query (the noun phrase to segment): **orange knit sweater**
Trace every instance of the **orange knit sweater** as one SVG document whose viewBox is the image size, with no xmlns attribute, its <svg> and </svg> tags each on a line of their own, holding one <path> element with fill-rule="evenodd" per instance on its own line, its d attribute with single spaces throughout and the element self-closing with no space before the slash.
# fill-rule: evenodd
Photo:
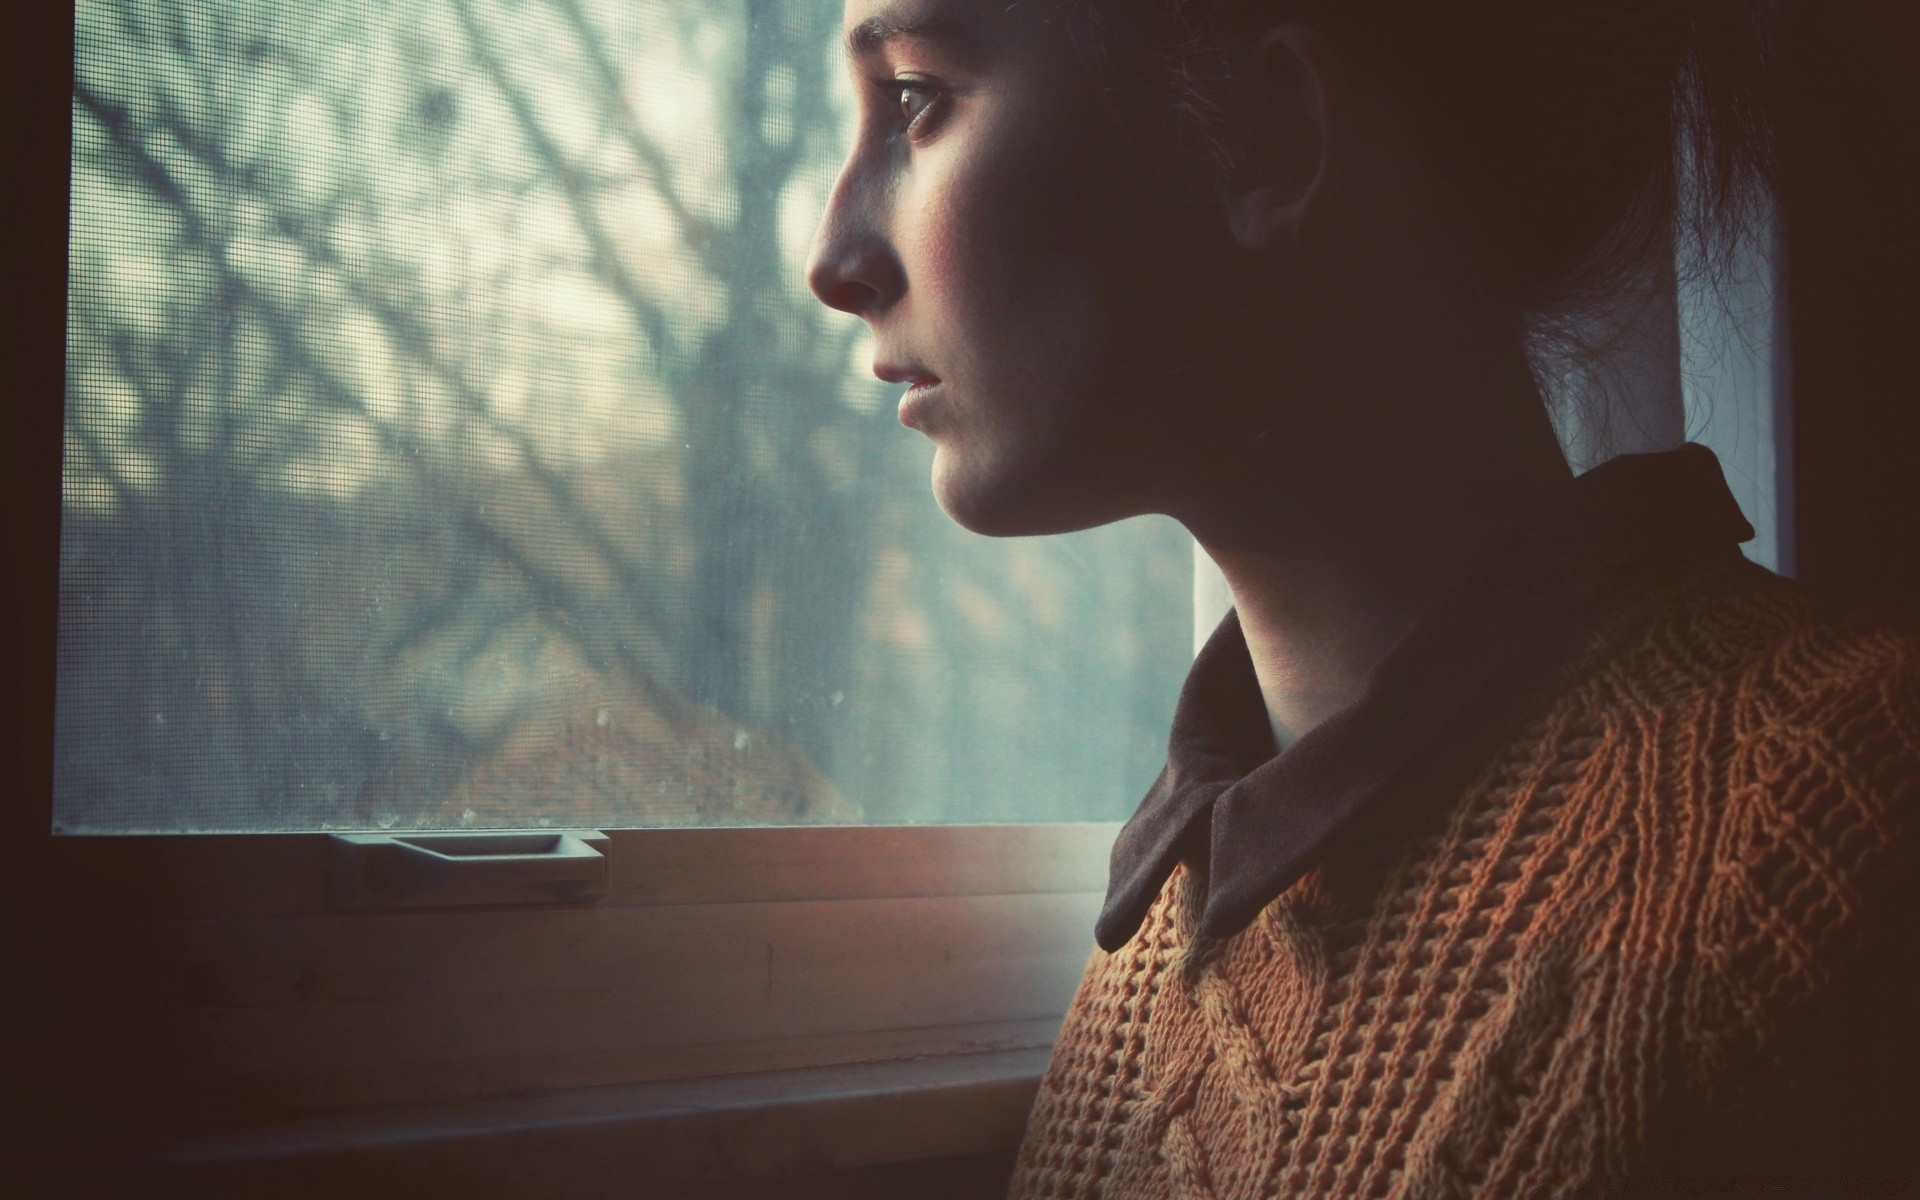
<svg viewBox="0 0 1920 1200">
<path fill-rule="evenodd" d="M 1904 1028 L 1911 1001 L 1915 810 L 1920 801 L 1920 650 L 1907 638 L 1826 615 L 1798 589 L 1742 570 L 1674 579 L 1615 608 L 1517 722 L 1507 727 L 1466 792 L 1394 845 L 1353 842 L 1334 849 L 1239 934 L 1215 940 L 1195 934 L 1204 878 L 1178 867 L 1136 934 L 1113 955 L 1095 951 L 1044 1080 L 1015 1175 L 1014 1197 L 1145 1198 L 1532 1196 L 1729 1188 L 1728 1195 L 1805 1184 L 1857 1195 L 1878 1181 L 1843 1172 L 1887 1168 L 1920 1127 L 1902 1127 L 1914 1055 Z"/>
</svg>

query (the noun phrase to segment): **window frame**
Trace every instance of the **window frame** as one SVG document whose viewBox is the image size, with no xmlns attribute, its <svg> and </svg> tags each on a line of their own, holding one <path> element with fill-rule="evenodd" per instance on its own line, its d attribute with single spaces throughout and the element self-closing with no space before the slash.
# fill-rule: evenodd
<svg viewBox="0 0 1920 1200">
<path fill-rule="evenodd" d="M 1011 1148 L 1088 953 L 1115 823 L 1017 826 L 823 827 L 611 830 L 609 895 L 595 903 L 353 912 L 327 908 L 327 834 L 89 836 L 51 839 L 52 863 L 76 902 L 48 927 L 58 941 L 88 946 L 132 1036 L 115 1057 L 140 1064 L 134 1089 L 172 1121 L 154 1131 L 135 1168 L 206 1181 L 366 1169 L 365 1154 L 385 1153 L 400 1178 L 436 1155 L 480 1163 L 528 1140 L 596 1152 L 658 1144 L 677 1154 L 680 1185 L 803 1168 L 812 1143 L 834 1146 L 834 1166 Z M 729 1155 L 722 1111 L 794 1131 L 791 1154 Z"/>
</svg>

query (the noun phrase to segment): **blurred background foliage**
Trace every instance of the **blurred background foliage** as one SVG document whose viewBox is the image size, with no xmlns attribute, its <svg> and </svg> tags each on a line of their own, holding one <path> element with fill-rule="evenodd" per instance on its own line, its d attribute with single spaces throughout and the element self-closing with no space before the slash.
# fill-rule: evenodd
<svg viewBox="0 0 1920 1200">
<path fill-rule="evenodd" d="M 953 528 L 928 495 L 929 445 L 897 425 L 860 323 L 816 305 L 800 278 L 806 246 L 850 131 L 834 0 L 308 0 L 80 0 L 78 10 L 56 795 L 56 824 L 75 832 L 352 828 L 1115 819 L 1129 812 L 1161 763 L 1173 700 L 1191 651 L 1191 541 L 1156 518 L 1059 538 L 991 542 Z"/>
</svg>

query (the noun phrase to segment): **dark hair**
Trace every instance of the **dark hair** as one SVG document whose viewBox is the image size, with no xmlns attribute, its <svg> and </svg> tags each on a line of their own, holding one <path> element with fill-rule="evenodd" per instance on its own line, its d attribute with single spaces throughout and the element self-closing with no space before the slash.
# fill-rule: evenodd
<svg viewBox="0 0 1920 1200">
<path fill-rule="evenodd" d="M 1678 215 L 1698 224 L 1688 241 L 1707 255 L 1737 237 L 1756 190 L 1772 181 L 1774 155 L 1765 106 L 1772 51 L 1768 0 L 1095 0 L 1104 23 L 1118 18 L 1143 56 L 1132 56 L 1170 89 L 1184 129 L 1221 163 L 1216 121 L 1236 39 L 1279 20 L 1302 20 L 1358 55 L 1394 94 L 1463 206 L 1461 217 L 1479 226 L 1505 290 L 1521 313 L 1545 313 L 1605 292 L 1631 273 L 1653 239 L 1664 245 Z"/>
</svg>

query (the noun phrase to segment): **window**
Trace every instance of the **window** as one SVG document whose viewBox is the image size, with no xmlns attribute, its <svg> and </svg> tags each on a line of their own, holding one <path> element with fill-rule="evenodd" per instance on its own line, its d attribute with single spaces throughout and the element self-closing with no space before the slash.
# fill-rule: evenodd
<svg viewBox="0 0 1920 1200">
<path fill-rule="evenodd" d="M 56 822 L 75 833 L 1083 820 L 1123 817 L 1156 773 L 1188 646 L 1191 545 L 1172 523 L 1154 519 L 1063 538 L 990 544 L 953 528 L 927 494 L 928 443 L 896 425 L 861 322 L 818 306 L 800 278 L 814 223 L 848 138 L 835 0 L 759 5 L 572 0 L 285 4 L 236 0 L 80 0 L 77 17 Z"/>
</svg>

